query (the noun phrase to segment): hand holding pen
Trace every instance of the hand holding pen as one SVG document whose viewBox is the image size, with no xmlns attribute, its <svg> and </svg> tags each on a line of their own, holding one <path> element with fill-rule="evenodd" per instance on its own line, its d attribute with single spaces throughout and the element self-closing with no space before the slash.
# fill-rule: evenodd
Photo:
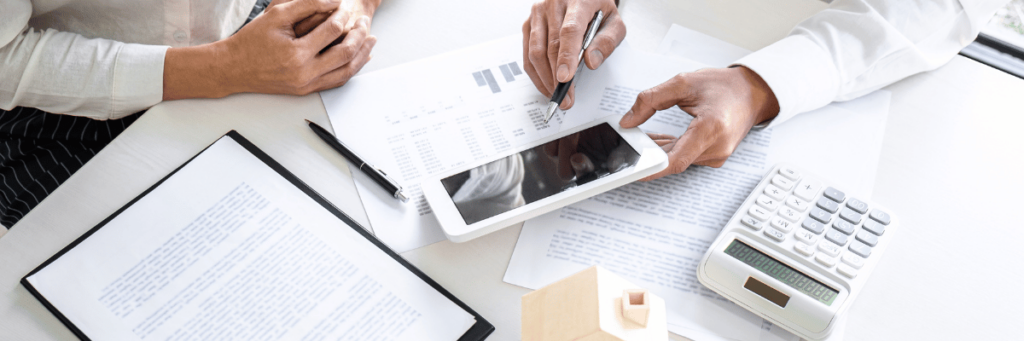
<svg viewBox="0 0 1024 341">
<path fill-rule="evenodd" d="M 626 29 L 613 0 L 545 0 L 534 5 L 530 16 L 523 25 L 523 50 L 524 69 L 540 92 L 549 97 L 553 95 L 559 83 L 568 83 L 576 73 L 580 63 L 581 50 L 583 49 L 582 58 L 587 67 L 593 70 L 599 67 L 625 37 Z M 598 11 L 603 12 L 604 18 L 595 34 L 591 44 L 584 50 L 583 45 L 589 24 L 593 21 Z M 569 87 L 560 108 L 564 110 L 569 109 L 575 103 L 574 87 Z"/>
</svg>

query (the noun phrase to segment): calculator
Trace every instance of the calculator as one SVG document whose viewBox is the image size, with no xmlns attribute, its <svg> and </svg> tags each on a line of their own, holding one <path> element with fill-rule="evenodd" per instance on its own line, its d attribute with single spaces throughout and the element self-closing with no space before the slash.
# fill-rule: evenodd
<svg viewBox="0 0 1024 341">
<path fill-rule="evenodd" d="M 779 164 L 766 174 L 724 228 L 703 257 L 698 267 L 698 279 L 702 284 L 735 303 L 807 340 L 820 340 L 829 336 L 839 316 L 847 310 L 861 290 L 898 228 L 898 222 L 888 209 L 834 186 L 823 179 L 786 164 Z"/>
</svg>

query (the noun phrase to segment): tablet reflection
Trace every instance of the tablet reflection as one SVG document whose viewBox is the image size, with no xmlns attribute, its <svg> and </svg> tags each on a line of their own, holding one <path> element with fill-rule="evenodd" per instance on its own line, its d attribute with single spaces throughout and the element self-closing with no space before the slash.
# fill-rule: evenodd
<svg viewBox="0 0 1024 341">
<path fill-rule="evenodd" d="M 603 177 L 631 167 L 637 162 L 639 155 L 607 122 L 545 144 L 502 158 L 441 180 L 444 187 L 468 225 Z"/>
</svg>

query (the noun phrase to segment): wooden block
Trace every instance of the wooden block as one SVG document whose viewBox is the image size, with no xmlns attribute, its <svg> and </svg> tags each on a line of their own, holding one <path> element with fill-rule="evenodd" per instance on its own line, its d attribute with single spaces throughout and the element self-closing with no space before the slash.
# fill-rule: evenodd
<svg viewBox="0 0 1024 341">
<path fill-rule="evenodd" d="M 662 299 L 649 292 L 602 268 L 594 266 L 522 297 L 522 340 L 527 341 L 610 340 L 617 341 L 668 340 L 665 304 Z"/>
<path fill-rule="evenodd" d="M 647 327 L 648 318 L 650 310 L 648 291 L 643 289 L 627 289 L 623 291 L 621 302 L 622 306 L 622 313 L 624 318 L 632 322 L 645 328 Z"/>
</svg>

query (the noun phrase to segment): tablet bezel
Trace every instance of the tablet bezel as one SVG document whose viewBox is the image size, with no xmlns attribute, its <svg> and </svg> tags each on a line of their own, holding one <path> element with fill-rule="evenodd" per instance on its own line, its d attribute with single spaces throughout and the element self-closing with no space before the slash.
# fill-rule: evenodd
<svg viewBox="0 0 1024 341">
<path fill-rule="evenodd" d="M 622 128 L 619 124 L 622 115 L 610 115 L 570 129 L 479 162 L 448 171 L 429 178 L 422 183 L 422 190 L 442 229 L 449 240 L 459 243 L 465 242 L 540 215 L 654 174 L 668 167 L 668 155 L 643 132 L 637 128 Z M 441 180 L 494 161 L 544 144 L 603 123 L 608 123 L 639 155 L 637 163 L 629 168 L 606 176 L 576 187 L 524 205 L 472 224 L 467 224 L 451 197 L 445 189 Z"/>
</svg>

